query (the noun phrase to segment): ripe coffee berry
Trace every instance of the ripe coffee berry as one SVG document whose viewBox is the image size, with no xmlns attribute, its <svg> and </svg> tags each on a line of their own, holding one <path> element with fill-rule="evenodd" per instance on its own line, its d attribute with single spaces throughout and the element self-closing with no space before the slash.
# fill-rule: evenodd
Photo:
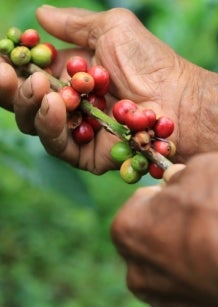
<svg viewBox="0 0 218 307">
<path fill-rule="evenodd" d="M 93 77 L 88 73 L 86 72 L 76 72 L 71 79 L 71 86 L 77 91 L 82 94 L 86 94 L 90 93 L 93 89 L 95 84 L 94 81 Z"/>
<path fill-rule="evenodd" d="M 33 47 L 39 43 L 40 39 L 40 37 L 38 33 L 35 29 L 28 29 L 24 31 L 21 36 L 21 44 L 25 46 L 30 47 L 30 48 Z"/>
<path fill-rule="evenodd" d="M 142 131 L 148 128 L 149 126 L 149 122 L 148 118 L 144 112 L 143 111 L 143 110 L 136 108 L 138 109 L 133 110 L 129 110 L 126 114 L 125 119 L 125 123 L 131 131 Z"/>
<path fill-rule="evenodd" d="M 83 120 L 82 122 L 76 129 L 72 130 L 72 134 L 73 138 L 74 139 L 76 143 L 80 145 L 89 143 L 93 138 L 94 136 L 94 131 L 91 125 L 85 121 Z"/>
<path fill-rule="evenodd" d="M 161 168 L 156 164 L 152 162 L 149 163 L 148 171 L 151 176 L 156 179 L 161 179 L 163 175 L 164 171 L 162 168 Z"/>
<path fill-rule="evenodd" d="M 103 111 L 104 109 L 105 111 L 106 105 L 106 100 L 104 96 L 98 96 L 92 93 L 91 93 L 87 96 L 87 100 L 95 107 Z"/>
<path fill-rule="evenodd" d="M 76 109 L 79 105 L 81 100 L 81 97 L 79 93 L 70 86 L 64 86 L 59 92 L 64 101 L 66 108 L 67 111 L 72 111 Z"/>
<path fill-rule="evenodd" d="M 162 138 L 166 138 L 170 136 L 174 130 L 174 125 L 173 121 L 169 118 L 164 116 L 162 116 L 158 118 L 153 128 L 156 136 Z"/>
<path fill-rule="evenodd" d="M 70 76 L 72 77 L 75 73 L 80 72 L 87 72 L 87 63 L 85 59 L 83 57 L 79 56 L 75 56 L 68 60 L 68 61 L 66 65 L 67 71 L 69 75 Z"/>
<path fill-rule="evenodd" d="M 112 112 L 114 117 L 119 123 L 124 124 L 126 123 L 126 115 L 129 110 L 136 110 L 137 108 L 137 104 L 131 100 L 127 99 L 123 99 L 121 100 L 120 100 L 114 104 Z"/>
<path fill-rule="evenodd" d="M 156 114 L 153 110 L 149 109 L 144 109 L 143 112 L 146 116 L 147 118 L 148 124 L 148 128 L 152 128 L 154 125 L 156 121 Z"/>
<path fill-rule="evenodd" d="M 110 84 L 109 75 L 108 71 L 102 66 L 100 65 L 96 65 L 90 67 L 87 72 L 94 78 L 95 85 L 93 90 L 95 93 L 95 94 L 103 96 L 104 95 L 108 92 L 109 88 L 109 82 Z"/>
</svg>

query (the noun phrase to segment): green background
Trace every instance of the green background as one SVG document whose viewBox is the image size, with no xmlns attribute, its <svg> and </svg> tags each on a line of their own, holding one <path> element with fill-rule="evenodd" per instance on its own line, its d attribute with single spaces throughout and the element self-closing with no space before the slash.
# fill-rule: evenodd
<svg viewBox="0 0 218 307">
<path fill-rule="evenodd" d="M 110 240 L 110 225 L 118 209 L 139 186 L 156 183 L 148 176 L 133 186 L 123 183 L 116 171 L 98 177 L 86 172 L 74 169 L 68 165 L 47 155 L 36 137 L 24 136 L 17 129 L 13 114 L 0 109 L 0 284 L 0 306 L 7 307 L 108 307 L 116 306 L 125 307 L 139 307 L 144 305 L 135 299 L 128 291 L 125 284 L 125 266 L 117 254 Z M 47 4 L 63 7 L 77 6 L 99 11 L 117 6 L 130 8 L 151 31 L 174 48 L 180 55 L 197 64 L 211 70 L 217 71 L 218 1 L 194 0 L 171 0 L 94 1 L 88 0 L 78 1 L 60 0 L 58 1 L 47 1 Z M 42 30 L 36 22 L 35 9 L 45 2 L 37 0 L 31 3 L 26 1 L 9 0 L 0 5 L 0 34 L 2 38 L 10 26 L 17 26 L 23 29 L 34 27 L 39 30 L 42 39 L 51 41 L 58 47 L 64 47 L 64 43 L 52 38 Z"/>
</svg>

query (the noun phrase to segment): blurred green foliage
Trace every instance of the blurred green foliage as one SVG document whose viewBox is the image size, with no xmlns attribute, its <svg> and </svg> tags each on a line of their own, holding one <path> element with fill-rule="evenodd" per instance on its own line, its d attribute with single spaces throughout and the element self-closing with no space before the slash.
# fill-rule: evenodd
<svg viewBox="0 0 218 307">
<path fill-rule="evenodd" d="M 13 114 L 0 109 L 0 238 L 0 306 L 7 307 L 109 307 L 113 306 L 138 307 L 144 305 L 136 300 L 128 291 L 125 284 L 125 267 L 115 251 L 110 239 L 110 225 L 117 210 L 136 189 L 139 185 L 149 185 L 155 182 L 148 177 L 142 180 L 138 185 L 130 186 L 123 183 L 116 172 L 111 172 L 99 177 L 73 168 L 47 155 L 36 137 L 24 136 L 17 129 Z M 48 0 L 47 4 L 63 7 L 77 6 L 98 11 L 116 7 L 126 7 L 134 11 L 143 23 L 156 35 L 171 46 L 182 56 L 208 69 L 217 71 L 218 1 L 212 0 L 131 0 L 127 1 L 75 0 Z M 33 27 L 39 30 L 43 39 L 52 41 L 58 47 L 64 47 L 65 43 L 52 38 L 41 29 L 35 18 L 35 9 L 45 3 L 39 0 L 32 2 L 10 0 L 0 4 L 1 37 L 12 24 L 23 29 Z"/>
</svg>

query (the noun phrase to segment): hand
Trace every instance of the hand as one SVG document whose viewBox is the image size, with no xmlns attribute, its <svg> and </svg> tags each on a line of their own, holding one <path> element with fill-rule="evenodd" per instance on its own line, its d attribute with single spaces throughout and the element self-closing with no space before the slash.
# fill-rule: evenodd
<svg viewBox="0 0 218 307">
<path fill-rule="evenodd" d="M 51 34 L 61 39 L 78 45 L 84 49 L 83 53 L 91 63 L 98 63 L 107 68 L 111 77 L 111 87 L 108 99 L 108 113 L 111 114 L 112 105 L 117 100 L 123 98 L 129 98 L 145 107 L 151 108 L 159 115 L 163 114 L 170 117 L 174 120 L 176 128 L 172 138 L 177 146 L 177 154 L 174 161 L 184 161 L 189 157 L 198 152 L 213 150 L 218 144 L 218 137 L 216 120 L 218 111 L 216 107 L 217 95 L 216 86 L 217 74 L 207 71 L 188 62 L 177 55 L 172 49 L 150 33 L 130 11 L 123 9 L 114 9 L 100 13 L 96 13 L 81 9 L 61 9 L 44 6 L 37 11 L 38 19 L 42 26 Z M 94 141 L 80 148 L 72 141 L 66 128 L 66 113 L 59 95 L 55 93 L 50 93 L 43 99 L 41 111 L 37 113 L 37 109 L 40 105 L 37 100 L 32 109 L 30 105 L 19 99 L 18 107 L 15 106 L 16 117 L 21 130 L 25 132 L 36 130 L 47 151 L 82 169 L 87 169 L 94 173 L 101 173 L 114 167 L 109 155 L 109 150 L 115 138 L 102 130 Z M 60 78 L 66 78 L 66 71 L 64 67 L 67 59 L 72 54 L 72 50 L 62 51 L 54 70 L 55 74 Z M 26 116 L 22 116 L 21 108 Z"/>
<path fill-rule="evenodd" d="M 190 160 L 185 168 L 171 178 L 166 187 L 162 188 L 157 186 L 139 189 L 119 211 L 112 225 L 112 236 L 118 250 L 127 263 L 127 283 L 130 290 L 140 299 L 150 303 L 155 307 L 175 307 L 204 306 L 213 307 L 218 306 L 218 298 L 217 287 L 218 273 L 217 269 L 218 263 L 217 248 L 218 238 L 217 234 L 218 228 L 218 193 L 216 181 L 218 174 L 218 152 L 198 155 Z"/>
</svg>

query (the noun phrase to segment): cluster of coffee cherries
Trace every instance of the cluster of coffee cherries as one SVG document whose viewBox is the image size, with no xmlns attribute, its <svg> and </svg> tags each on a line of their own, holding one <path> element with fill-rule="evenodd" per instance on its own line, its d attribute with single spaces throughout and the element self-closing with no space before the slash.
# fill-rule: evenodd
<svg viewBox="0 0 218 307">
<path fill-rule="evenodd" d="M 176 153 L 176 147 L 174 143 L 167 139 L 174 131 L 174 122 L 169 118 L 165 116 L 157 117 L 155 112 L 150 109 L 141 109 L 134 101 L 127 99 L 123 99 L 116 103 L 113 108 L 113 117 L 120 123 L 127 126 L 131 131 L 132 139 L 138 141 L 142 145 L 145 150 L 151 148 L 165 157 L 170 158 Z M 120 174 L 124 181 L 128 183 L 134 183 L 140 180 L 142 176 L 148 173 L 155 179 L 161 179 L 163 175 L 164 170 L 155 163 L 148 160 L 145 155 L 141 152 L 139 147 L 135 147 L 135 143 L 124 141 L 119 141 L 111 148 L 111 156 L 113 160 L 120 164 Z"/>
<path fill-rule="evenodd" d="M 159 179 L 163 176 L 163 169 L 146 158 L 145 151 L 151 148 L 165 157 L 170 158 L 175 154 L 176 148 L 173 142 L 166 139 L 173 133 L 174 127 L 174 123 L 170 118 L 163 116 L 157 117 L 154 111 L 150 109 L 143 109 L 133 101 L 128 99 L 122 99 L 115 103 L 113 109 L 113 119 L 128 130 L 130 138 L 125 141 L 121 140 L 112 146 L 110 154 L 113 160 L 119 164 L 121 178 L 128 183 L 134 183 L 141 179 L 142 176 L 148 173 L 154 178 Z M 89 102 L 92 106 L 104 112 L 107 106 L 105 96 L 108 92 L 110 83 L 110 79 L 108 71 L 102 65 L 89 65 L 85 58 L 77 55 L 70 58 L 66 64 L 66 70 L 68 74 L 68 80 L 59 87 L 58 91 L 64 101 L 67 113 L 67 124 L 72 137 L 77 144 L 82 145 L 89 143 L 95 136 L 101 127 L 101 120 L 97 119 L 82 110 L 81 103 L 84 99 Z M 31 62 L 43 69 L 47 70 L 57 57 L 57 50 L 52 44 L 40 42 L 40 37 L 38 32 L 34 29 L 29 29 L 22 31 L 15 27 L 10 27 L 5 38 L 0 40 L 0 53 L 8 57 L 14 66 L 21 67 Z M 142 151 L 140 145 L 144 146 Z"/>
<path fill-rule="evenodd" d="M 0 53 L 9 57 L 10 61 L 16 66 L 22 66 L 27 64 L 31 62 L 37 65 L 42 68 L 48 68 L 56 58 L 57 54 L 57 51 L 53 44 L 45 42 L 40 42 L 40 36 L 37 30 L 33 29 L 29 29 L 22 31 L 16 27 L 12 27 L 8 29 L 5 37 L 0 40 Z"/>
<path fill-rule="evenodd" d="M 102 111 L 106 110 L 106 100 L 105 96 L 109 89 L 110 80 L 108 71 L 102 65 L 95 65 L 89 66 L 85 58 L 80 56 L 73 56 L 66 62 L 66 69 L 69 76 L 68 84 L 60 89 L 59 92 L 65 104 L 68 118 L 68 127 L 71 131 L 74 141 L 80 145 L 89 143 L 102 126 L 100 122 L 93 117 L 87 114 L 81 110 L 80 106 L 83 99 L 87 100 L 92 105 Z"/>
</svg>

